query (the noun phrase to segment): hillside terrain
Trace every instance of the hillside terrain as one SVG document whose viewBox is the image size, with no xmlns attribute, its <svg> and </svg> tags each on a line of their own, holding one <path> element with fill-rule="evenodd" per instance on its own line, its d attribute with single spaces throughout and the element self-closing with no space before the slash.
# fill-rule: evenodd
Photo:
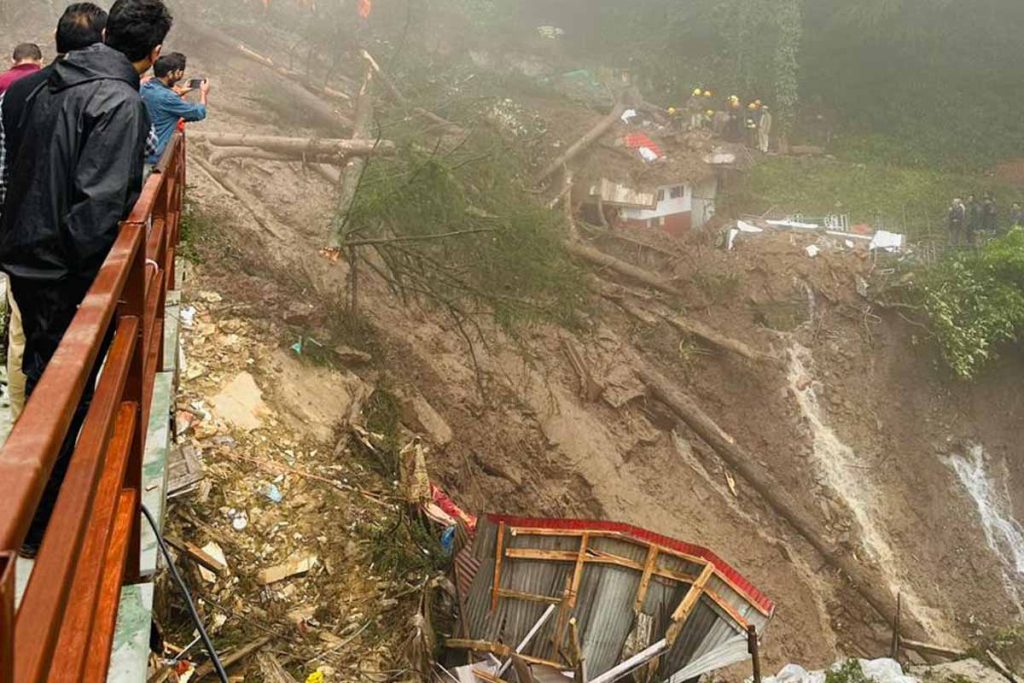
<svg viewBox="0 0 1024 683">
<path fill-rule="evenodd" d="M 611 101 L 585 102 L 508 71 L 508 63 L 556 63 L 569 58 L 541 42 L 500 58 L 480 51 L 450 70 L 405 68 L 399 83 L 416 104 L 445 117 L 490 155 L 466 194 L 489 221 L 499 209 L 529 218 L 543 244 L 525 244 L 510 265 L 498 258 L 473 286 L 502 285 L 465 307 L 414 289 L 434 279 L 395 281 L 390 259 L 366 247 L 355 278 L 349 250 L 335 261 L 320 254 L 337 219 L 337 186 L 316 160 L 220 159 L 199 134 L 191 141 L 186 253 L 192 262 L 185 303 L 197 317 L 186 334 L 187 366 L 178 408 L 195 422 L 181 436 L 204 465 L 206 483 L 172 505 L 173 533 L 222 546 L 236 579 L 203 584 L 209 617 L 219 613 L 218 637 L 233 644 L 270 634 L 276 651 L 296 674 L 321 666 L 345 673 L 337 680 L 397 680 L 410 673 L 402 659 L 422 627 L 424 590 L 444 561 L 387 547 L 389 534 L 414 547 L 434 549 L 397 512 L 395 453 L 419 444 L 433 480 L 469 512 L 616 520 L 712 548 L 779 606 L 761 647 L 767 671 L 791 662 L 822 668 L 844 655 L 874 658 L 888 653 L 893 626 L 835 562 L 853 563 L 876 591 L 902 602 L 904 620 L 923 640 L 965 649 L 1020 621 L 1024 570 L 1024 470 L 1018 434 L 1024 415 L 1024 354 L 1010 347 L 971 384 L 952 377 L 920 313 L 891 298 L 907 265 L 896 255 L 878 254 L 796 231 L 767 231 L 723 248 L 727 221 L 783 204 L 786 211 L 823 211 L 836 202 L 828 181 L 803 193 L 789 180 L 803 172 L 829 178 L 831 160 L 758 159 L 730 185 L 714 222 L 679 239 L 651 229 L 600 230 L 569 209 L 581 244 L 657 275 L 660 289 L 562 252 L 573 231 L 561 211 L 543 208 L 562 191 L 557 181 L 536 192 L 530 179 L 606 114 Z M 189 133 L 335 138 L 288 95 L 280 74 L 189 26 L 215 27 L 283 65 L 297 64 L 298 30 L 181 2 L 192 16 L 172 34 L 172 46 L 189 54 L 189 70 L 212 80 L 211 117 Z M 384 201 L 409 203 L 387 218 L 449 225 L 465 219 L 423 199 L 461 180 L 454 155 L 432 176 L 385 197 L 414 155 L 458 148 L 461 137 L 384 97 L 378 86 L 377 133 L 399 141 L 398 160 L 372 158 L 362 191 L 367 213 Z M 652 372 L 691 398 L 755 460 L 745 474 L 734 469 L 651 388 Z M 321 568 L 272 591 L 255 580 L 260 569 L 312 552 Z M 410 254 L 403 267 L 440 271 L 447 262 L 473 274 L 471 259 L 456 243 L 447 251 Z M 469 40 L 455 30 L 410 41 L 439 63 L 449 64 Z M 746 357 L 681 330 L 672 320 L 686 317 L 756 352 Z M 355 95 L 363 66 L 354 49 L 325 81 Z M 773 504 L 779 498 L 801 515 L 831 552 L 827 558 Z M 600 153 L 578 160 L 577 174 L 602 173 Z M 351 117 L 351 103 L 334 99 L 326 106 Z M 519 269 L 535 281 L 523 284 L 507 273 Z M 46 41 L 45 15 L 31 37 Z M 749 672 L 738 666 L 724 680 L 741 680 Z M 510 134 L 507 113 L 525 128 Z M 961 181 L 944 177 L 936 194 Z M 513 301 L 542 310 L 526 315 Z M 485 203 L 488 188 L 502 203 Z"/>
</svg>

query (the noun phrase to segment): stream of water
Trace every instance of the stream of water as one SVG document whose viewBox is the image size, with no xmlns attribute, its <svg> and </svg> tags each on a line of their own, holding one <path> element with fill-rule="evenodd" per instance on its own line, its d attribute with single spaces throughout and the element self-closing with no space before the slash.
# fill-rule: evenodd
<svg viewBox="0 0 1024 683">
<path fill-rule="evenodd" d="M 989 457 L 980 445 L 973 445 L 962 455 L 954 455 L 946 459 L 946 463 L 956 474 L 961 483 L 976 505 L 988 546 L 1002 560 L 1005 586 L 1020 610 L 1024 614 L 1019 592 L 1024 580 L 1024 527 L 1014 517 L 1007 484 L 1008 473 L 1004 472 L 1000 478 L 993 474 Z"/>
</svg>

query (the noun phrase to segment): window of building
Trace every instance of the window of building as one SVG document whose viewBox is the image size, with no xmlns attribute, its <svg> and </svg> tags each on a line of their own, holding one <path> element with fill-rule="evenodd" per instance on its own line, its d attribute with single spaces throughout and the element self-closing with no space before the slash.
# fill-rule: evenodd
<svg viewBox="0 0 1024 683">
<path fill-rule="evenodd" d="M 670 195 L 672 199 L 679 199 L 685 196 L 685 186 L 676 186 L 671 188 Z"/>
<path fill-rule="evenodd" d="M 665 199 L 665 190 L 660 188 L 657 192 L 657 200 L 659 203 L 664 201 Z"/>
</svg>

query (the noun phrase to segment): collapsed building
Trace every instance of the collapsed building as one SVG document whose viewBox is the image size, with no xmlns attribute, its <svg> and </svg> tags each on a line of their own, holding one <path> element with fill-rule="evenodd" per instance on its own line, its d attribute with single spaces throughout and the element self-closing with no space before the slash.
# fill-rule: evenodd
<svg viewBox="0 0 1024 683">
<path fill-rule="evenodd" d="M 605 522 L 522 518 L 493 515 L 481 518 L 472 544 L 459 553 L 454 566 L 461 610 L 456 636 L 447 642 L 449 649 L 470 652 L 470 664 L 454 668 L 454 675 L 462 682 L 510 680 L 610 683 L 638 671 L 640 680 L 680 683 L 756 656 L 756 641 L 774 614 L 774 603 L 713 551 L 628 525 Z"/>
</svg>

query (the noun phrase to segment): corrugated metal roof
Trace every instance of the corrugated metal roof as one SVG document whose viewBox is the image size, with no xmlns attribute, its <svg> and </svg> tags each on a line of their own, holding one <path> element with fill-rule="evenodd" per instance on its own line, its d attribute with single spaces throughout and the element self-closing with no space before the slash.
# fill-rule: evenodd
<svg viewBox="0 0 1024 683">
<path fill-rule="evenodd" d="M 470 639 L 514 647 L 522 641 L 552 603 L 560 606 L 522 653 L 569 669 L 572 649 L 568 621 L 575 618 L 590 679 L 608 671 L 631 655 L 665 638 L 677 610 L 702 571 L 710 578 L 674 642 L 658 663 L 658 680 L 681 681 L 746 658 L 747 623 L 762 631 L 770 618 L 775 605 L 725 562 L 708 550 L 626 525 L 562 520 L 540 520 L 491 516 L 481 521 L 473 551 L 480 566 L 465 601 L 464 623 Z M 623 652 L 627 641 L 637 625 L 637 604 L 652 623 L 648 642 L 632 642 L 631 652 Z M 497 588 L 494 584 L 499 535 L 503 538 Z M 574 580 L 578 582 L 574 607 L 572 593 Z M 687 678 L 674 678 L 684 672 Z"/>
</svg>

